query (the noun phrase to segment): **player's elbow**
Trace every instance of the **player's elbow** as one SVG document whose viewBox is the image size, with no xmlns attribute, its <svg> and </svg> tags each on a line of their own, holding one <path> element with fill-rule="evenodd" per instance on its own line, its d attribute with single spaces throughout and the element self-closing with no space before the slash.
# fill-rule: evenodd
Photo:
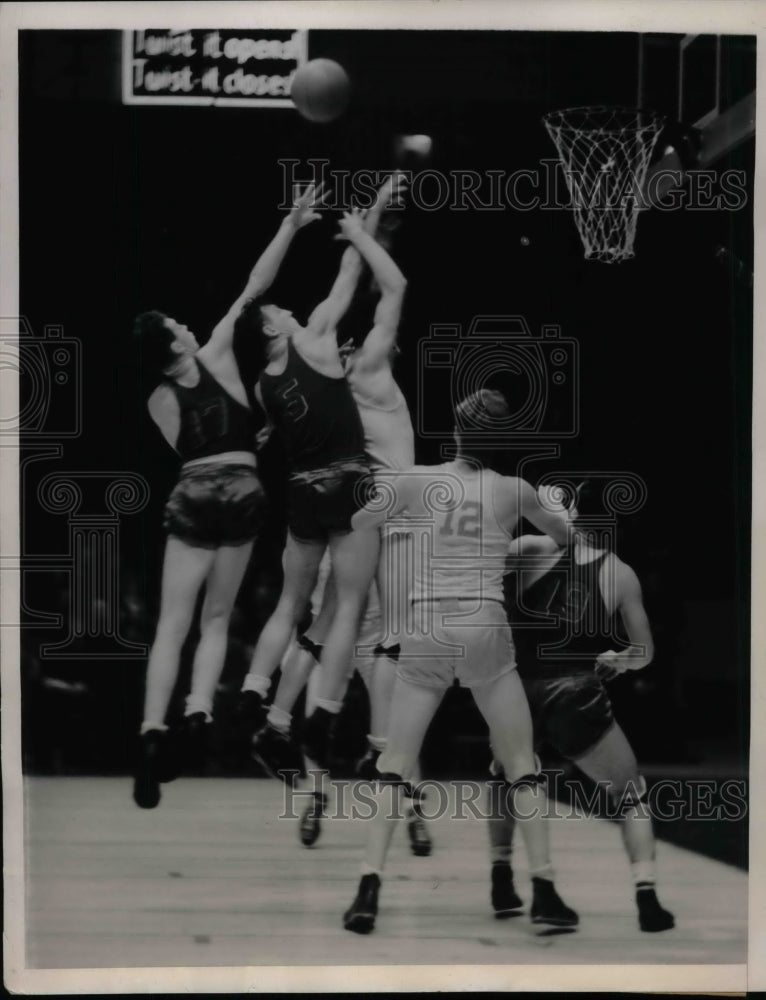
<svg viewBox="0 0 766 1000">
<path fill-rule="evenodd" d="M 552 537 L 556 544 L 561 549 L 567 548 L 570 543 L 572 536 L 565 526 L 564 528 L 559 528 Z"/>
<path fill-rule="evenodd" d="M 400 272 L 395 276 L 393 276 L 386 282 L 385 293 L 390 303 L 400 305 L 404 297 L 407 286 L 407 281 Z"/>
<path fill-rule="evenodd" d="M 654 644 L 650 639 L 639 643 L 633 643 L 630 648 L 631 669 L 636 670 L 642 669 L 650 664 L 654 658 Z"/>
</svg>

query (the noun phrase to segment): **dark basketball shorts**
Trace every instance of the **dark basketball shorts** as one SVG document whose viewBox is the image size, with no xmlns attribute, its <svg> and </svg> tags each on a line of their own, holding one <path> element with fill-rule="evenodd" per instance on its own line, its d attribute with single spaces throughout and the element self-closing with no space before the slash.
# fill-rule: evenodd
<svg viewBox="0 0 766 1000">
<path fill-rule="evenodd" d="M 522 672 L 521 677 L 532 715 L 536 744 L 546 740 L 565 758 L 576 760 L 596 745 L 612 727 L 615 722 L 609 697 L 603 684 L 593 673 L 578 672 L 569 675 L 543 676 L 525 676 Z"/>
<path fill-rule="evenodd" d="M 265 495 L 254 467 L 242 464 L 206 463 L 184 469 L 166 504 L 164 512 L 164 527 L 167 534 L 179 538 L 190 546 L 210 549 L 222 546 L 239 546 L 254 540 L 262 523 L 265 507 Z"/>
<path fill-rule="evenodd" d="M 351 530 L 351 520 L 354 514 L 363 507 L 374 494 L 374 481 L 369 464 L 363 456 L 356 459 L 345 460 L 320 469 L 293 473 L 289 478 L 287 492 L 287 522 L 291 534 L 300 541 L 326 541 L 331 534 L 346 533 Z"/>
</svg>

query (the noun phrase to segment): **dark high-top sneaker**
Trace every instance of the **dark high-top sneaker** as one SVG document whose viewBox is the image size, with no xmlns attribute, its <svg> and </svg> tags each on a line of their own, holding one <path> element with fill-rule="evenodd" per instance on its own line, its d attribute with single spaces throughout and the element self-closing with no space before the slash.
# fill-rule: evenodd
<svg viewBox="0 0 766 1000">
<path fill-rule="evenodd" d="M 299 749 L 288 733 L 284 733 L 267 723 L 253 737 L 251 752 L 252 756 L 271 777 L 276 778 L 290 784 L 295 775 L 303 775 L 303 759 Z"/>
<path fill-rule="evenodd" d="M 302 737 L 302 745 L 303 753 L 311 760 L 316 762 L 322 769 L 326 769 L 329 759 L 329 749 L 332 731 L 338 716 L 319 706 L 304 722 Z"/>
<path fill-rule="evenodd" d="M 643 885 L 638 884 L 636 894 L 636 900 L 638 908 L 640 930 L 647 932 L 660 932 L 673 928 L 675 924 L 674 916 L 660 905 L 654 886 L 650 884 Z"/>
<path fill-rule="evenodd" d="M 351 906 L 344 914 L 344 928 L 360 935 L 370 933 L 375 924 L 375 920 L 378 910 L 378 895 L 380 887 L 380 877 L 376 874 L 368 874 L 361 877 L 357 895 Z"/>
<path fill-rule="evenodd" d="M 533 877 L 533 899 L 530 911 L 531 922 L 535 925 L 539 925 L 557 929 L 571 929 L 577 926 L 579 919 L 577 913 L 565 905 L 559 896 L 552 881 L 537 877 Z"/>
<path fill-rule="evenodd" d="M 313 800 L 306 808 L 301 818 L 299 829 L 300 840 L 305 847 L 312 847 L 319 837 L 321 832 L 321 817 L 327 801 L 324 794 L 316 792 L 313 795 Z"/>
<path fill-rule="evenodd" d="M 496 861 L 492 863 L 491 874 L 491 901 L 496 919 L 506 919 L 519 914 L 523 906 L 523 902 L 516 892 L 514 887 L 512 870 L 510 864 L 504 861 Z"/>
<path fill-rule="evenodd" d="M 159 804 L 161 796 L 160 787 L 160 775 L 164 761 L 166 738 L 166 732 L 158 730 L 150 730 L 139 737 L 138 750 L 138 758 L 134 775 L 133 796 L 135 802 L 140 808 L 147 809 L 155 808 Z"/>
</svg>

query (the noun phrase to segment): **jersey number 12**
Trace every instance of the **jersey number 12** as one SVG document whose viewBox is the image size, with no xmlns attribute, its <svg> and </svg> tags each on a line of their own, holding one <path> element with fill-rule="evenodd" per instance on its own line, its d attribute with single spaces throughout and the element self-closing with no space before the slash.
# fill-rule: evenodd
<svg viewBox="0 0 766 1000">
<path fill-rule="evenodd" d="M 481 503 L 474 501 L 466 501 L 458 508 L 454 508 L 448 511 L 444 523 L 440 529 L 440 535 L 451 536 L 456 534 L 461 537 L 476 538 L 480 536 L 480 525 L 483 511 Z M 462 513 L 458 519 L 456 528 L 452 528 L 455 515 L 458 509 Z"/>
</svg>

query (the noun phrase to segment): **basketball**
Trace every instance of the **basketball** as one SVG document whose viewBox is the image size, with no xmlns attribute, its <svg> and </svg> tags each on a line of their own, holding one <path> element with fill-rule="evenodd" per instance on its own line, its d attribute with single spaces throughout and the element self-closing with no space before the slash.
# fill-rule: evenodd
<svg viewBox="0 0 766 1000">
<path fill-rule="evenodd" d="M 346 110 L 350 93 L 349 78 L 342 66 L 332 60 L 319 58 L 309 61 L 298 69 L 293 79 L 290 95 L 297 109 L 304 118 L 316 122 L 328 122 L 334 120 Z"/>
</svg>

